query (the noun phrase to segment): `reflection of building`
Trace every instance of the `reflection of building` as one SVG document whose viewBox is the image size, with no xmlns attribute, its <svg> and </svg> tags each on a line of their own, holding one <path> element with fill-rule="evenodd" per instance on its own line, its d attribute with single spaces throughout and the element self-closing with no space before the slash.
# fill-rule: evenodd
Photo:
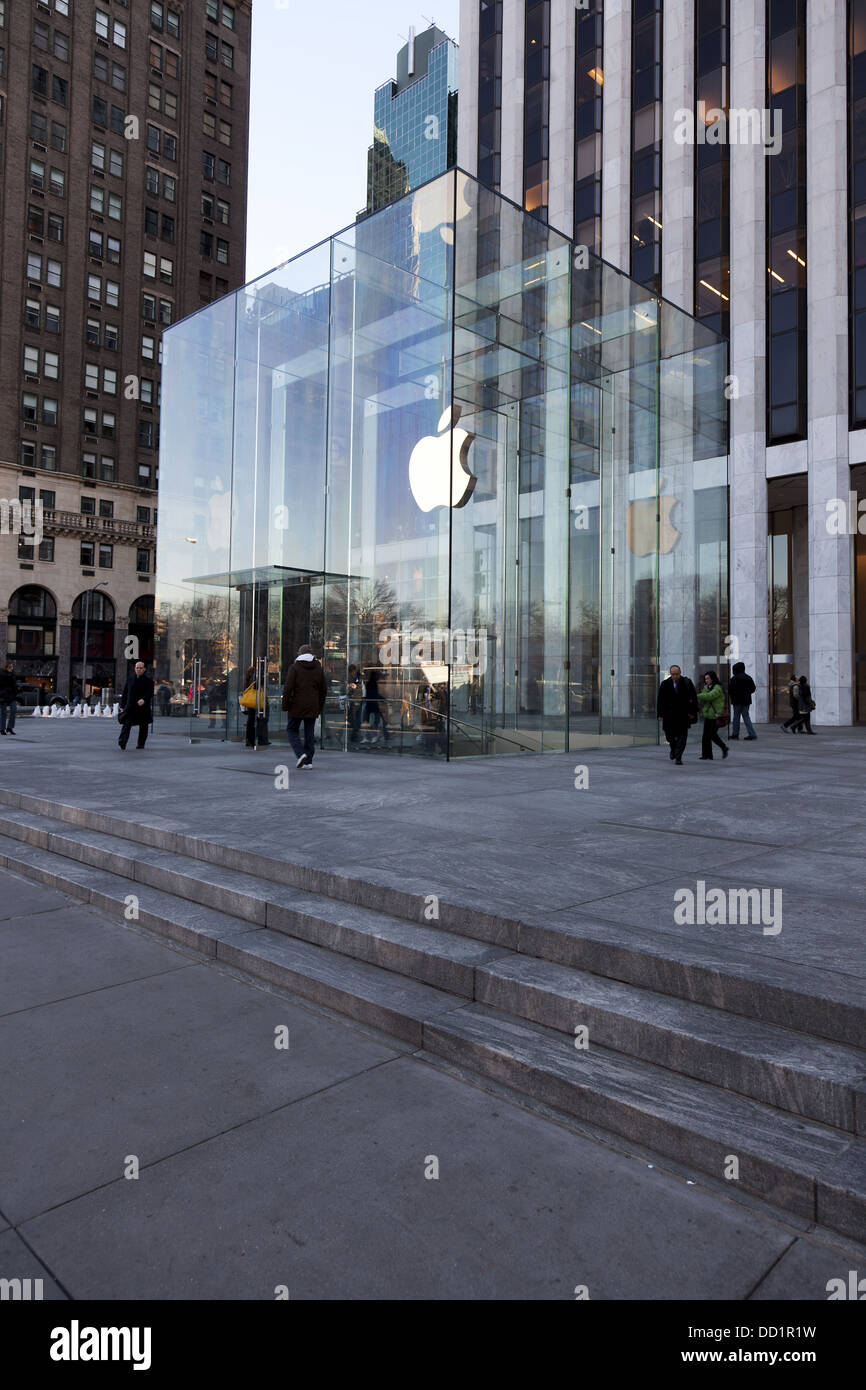
<svg viewBox="0 0 866 1390">
<path fill-rule="evenodd" d="M 820 5 L 800 0 L 643 0 L 605 0 L 576 6 L 573 0 L 468 0 L 461 5 L 458 164 L 730 339 L 730 652 L 755 675 L 758 717 L 786 718 L 790 674 L 808 673 L 821 724 L 866 722 L 866 536 L 849 523 L 839 536 L 828 525 L 828 507 L 866 492 L 866 0 Z"/>
<path fill-rule="evenodd" d="M 310 639 L 322 653 L 333 696 L 323 719 L 326 745 L 455 755 L 657 739 L 654 699 L 660 669 L 685 652 L 721 660 L 726 604 L 725 345 L 712 332 L 595 258 L 580 259 L 568 240 L 459 171 L 451 171 L 167 332 L 160 494 L 157 672 L 174 684 L 208 696 L 191 718 L 197 734 L 238 735 L 237 674 L 262 661 L 275 733 L 282 679 L 299 643 Z M 656 514 L 669 516 L 659 548 Z M 418 466 L 436 475 L 429 488 L 418 478 Z M 367 680 L 364 701 L 354 668 Z"/>
<path fill-rule="evenodd" d="M 68 693 L 81 674 L 84 595 L 93 588 L 87 646 L 95 685 L 116 687 L 125 679 L 133 635 L 143 656 L 152 650 L 157 466 L 160 420 L 161 335 L 164 327 L 238 285 L 244 273 L 250 22 L 250 0 L 139 4 L 55 0 L 55 4 L 0 4 L 0 262 L 0 348 L 4 389 L 0 398 L 0 503 L 42 502 L 42 535 L 5 527 L 0 535 L 0 660 L 11 658 L 19 679 Z"/>
<path fill-rule="evenodd" d="M 374 104 L 374 140 L 368 155 L 368 188 L 366 214 L 376 211 L 454 166 L 456 155 L 458 46 L 443 32 L 432 25 L 418 37 L 410 29 L 410 39 L 397 56 L 397 77 L 377 88 Z"/>
</svg>

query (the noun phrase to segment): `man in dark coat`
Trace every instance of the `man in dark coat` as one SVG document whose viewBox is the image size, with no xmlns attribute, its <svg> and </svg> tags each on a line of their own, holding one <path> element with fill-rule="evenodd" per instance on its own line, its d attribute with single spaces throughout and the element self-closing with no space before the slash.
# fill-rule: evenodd
<svg viewBox="0 0 866 1390">
<path fill-rule="evenodd" d="M 661 682 L 657 698 L 657 717 L 661 720 L 664 733 L 670 748 L 670 759 L 680 766 L 687 741 L 689 727 L 697 721 L 698 713 L 697 695 L 693 683 L 683 675 L 679 666 L 673 665 L 670 669 L 670 676 Z"/>
<path fill-rule="evenodd" d="M 315 657 L 310 646 L 305 644 L 299 647 L 298 655 L 288 671 L 282 699 L 282 707 L 288 714 L 287 729 L 290 743 L 297 759 L 296 768 L 311 768 L 315 749 L 315 722 L 324 707 L 327 690 L 327 682 L 321 665 Z M 300 729 L 302 722 L 304 730 L 303 744 L 300 737 Z"/>
<path fill-rule="evenodd" d="M 14 664 L 8 661 L 0 672 L 0 735 L 13 735 L 17 709 L 17 701 L 20 693 L 18 683 L 14 673 Z"/>
<path fill-rule="evenodd" d="M 120 700 L 120 716 L 122 727 L 118 742 L 120 748 L 125 750 L 132 726 L 137 726 L 138 732 L 136 748 L 140 750 L 145 747 L 148 729 L 152 721 L 152 706 L 154 694 L 154 682 L 145 672 L 145 664 L 141 661 L 137 661 L 133 672 L 128 678 Z"/>
<path fill-rule="evenodd" d="M 738 662 L 733 665 L 728 690 L 728 697 L 733 714 L 733 730 L 729 738 L 738 741 L 741 716 L 746 726 L 746 741 L 751 741 L 757 738 L 750 716 L 749 710 L 752 695 L 756 689 L 754 681 L 746 672 L 744 662 Z"/>
</svg>

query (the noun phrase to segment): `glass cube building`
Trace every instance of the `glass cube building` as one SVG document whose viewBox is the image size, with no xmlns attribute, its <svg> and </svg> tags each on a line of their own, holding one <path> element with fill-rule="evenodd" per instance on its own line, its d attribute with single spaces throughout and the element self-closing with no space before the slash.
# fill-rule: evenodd
<svg viewBox="0 0 866 1390">
<path fill-rule="evenodd" d="M 690 675 L 727 663 L 727 343 L 712 331 L 459 170 L 453 170 L 176 325 L 164 334 L 157 585 L 157 676 L 165 687 L 159 730 L 220 739 L 243 738 L 246 717 L 237 700 L 252 666 L 264 691 L 272 740 L 286 737 L 281 687 L 300 643 L 309 641 L 322 660 L 330 687 L 319 734 L 324 748 L 449 758 L 657 741 L 655 694 L 660 675 L 675 661 Z"/>
</svg>

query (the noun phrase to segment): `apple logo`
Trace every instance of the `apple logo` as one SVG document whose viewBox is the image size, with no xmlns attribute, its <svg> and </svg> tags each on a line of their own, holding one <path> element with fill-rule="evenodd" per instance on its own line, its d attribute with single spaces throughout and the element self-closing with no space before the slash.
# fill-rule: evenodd
<svg viewBox="0 0 866 1390">
<path fill-rule="evenodd" d="M 413 448 L 409 464 L 409 480 L 413 497 L 421 510 L 427 512 L 439 506 L 463 507 L 470 498 L 477 480 L 466 465 L 468 451 L 475 436 L 467 430 L 455 428 L 462 412 L 459 404 L 452 404 L 442 413 L 438 426 L 438 435 L 423 436 Z"/>
<path fill-rule="evenodd" d="M 679 540 L 681 534 L 671 521 L 671 512 L 678 502 L 676 497 L 666 495 L 632 501 L 628 509 L 626 519 L 626 532 L 627 542 L 633 554 L 639 558 L 655 553 L 657 544 L 660 556 L 671 552 Z M 659 488 L 663 485 L 665 479 L 659 478 Z"/>
</svg>

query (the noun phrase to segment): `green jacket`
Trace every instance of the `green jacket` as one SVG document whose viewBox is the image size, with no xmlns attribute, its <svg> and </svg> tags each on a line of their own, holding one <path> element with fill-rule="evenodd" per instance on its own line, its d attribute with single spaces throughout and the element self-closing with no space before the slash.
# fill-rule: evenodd
<svg viewBox="0 0 866 1390">
<path fill-rule="evenodd" d="M 726 696 L 722 686 L 718 684 L 709 689 L 702 687 L 697 690 L 697 696 L 702 716 L 708 719 L 715 719 L 724 715 L 726 708 Z"/>
</svg>

